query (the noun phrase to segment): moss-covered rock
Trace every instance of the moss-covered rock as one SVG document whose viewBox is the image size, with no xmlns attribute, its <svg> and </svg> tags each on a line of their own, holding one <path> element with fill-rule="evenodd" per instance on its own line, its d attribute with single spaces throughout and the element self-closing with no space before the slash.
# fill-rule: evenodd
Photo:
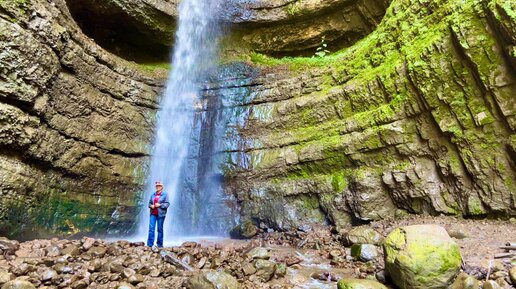
<svg viewBox="0 0 516 289">
<path fill-rule="evenodd" d="M 386 268 L 395 284 L 402 289 L 439 288 L 448 288 L 460 269 L 462 260 L 459 246 L 449 237 L 445 229 L 436 225 L 415 225 L 396 229 L 387 236 L 384 243 L 385 259 Z"/>
<path fill-rule="evenodd" d="M 384 285 L 376 281 L 364 279 L 351 279 L 346 278 L 339 280 L 339 281 L 337 285 L 338 289 L 386 289 L 388 288 Z"/>
</svg>

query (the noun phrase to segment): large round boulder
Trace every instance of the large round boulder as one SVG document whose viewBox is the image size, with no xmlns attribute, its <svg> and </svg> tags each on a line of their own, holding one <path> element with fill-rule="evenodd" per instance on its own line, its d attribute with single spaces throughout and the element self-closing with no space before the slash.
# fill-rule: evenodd
<svg viewBox="0 0 516 289">
<path fill-rule="evenodd" d="M 192 277 L 187 281 L 185 285 L 187 289 L 241 289 L 242 287 L 234 277 L 224 272 L 220 271 L 211 271 L 205 273 L 199 274 Z"/>
<path fill-rule="evenodd" d="M 384 285 L 376 281 L 364 279 L 358 279 L 347 278 L 339 280 L 338 285 L 338 289 L 386 289 L 388 288 Z"/>
<path fill-rule="evenodd" d="M 436 289 L 447 288 L 459 271 L 462 261 L 461 255 L 459 247 L 450 237 L 444 228 L 436 225 L 414 225 L 396 229 L 388 235 L 384 242 L 385 258 L 385 266 L 395 284 L 402 289 Z"/>
</svg>

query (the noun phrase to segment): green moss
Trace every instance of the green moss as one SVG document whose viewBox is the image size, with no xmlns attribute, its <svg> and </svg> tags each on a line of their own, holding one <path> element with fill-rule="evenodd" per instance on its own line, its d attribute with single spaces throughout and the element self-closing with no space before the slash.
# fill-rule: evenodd
<svg viewBox="0 0 516 289">
<path fill-rule="evenodd" d="M 136 64 L 141 68 L 148 71 L 153 72 L 160 70 L 164 70 L 169 71 L 172 69 L 172 66 L 170 62 L 163 62 L 159 63 L 140 63 Z"/>
</svg>

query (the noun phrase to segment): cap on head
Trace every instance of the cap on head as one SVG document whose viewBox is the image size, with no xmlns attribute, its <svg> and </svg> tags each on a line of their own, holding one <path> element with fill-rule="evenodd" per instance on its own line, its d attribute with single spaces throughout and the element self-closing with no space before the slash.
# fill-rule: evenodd
<svg viewBox="0 0 516 289">
<path fill-rule="evenodd" d="M 158 186 L 164 187 L 163 183 L 159 182 L 161 181 L 156 181 L 155 184 L 156 188 Z"/>
</svg>

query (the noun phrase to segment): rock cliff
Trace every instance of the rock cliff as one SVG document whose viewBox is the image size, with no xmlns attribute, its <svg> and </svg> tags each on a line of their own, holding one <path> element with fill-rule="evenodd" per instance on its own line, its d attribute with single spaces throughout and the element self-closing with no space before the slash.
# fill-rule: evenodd
<svg viewBox="0 0 516 289">
<path fill-rule="evenodd" d="M 409 213 L 462 215 L 472 217 L 504 217 L 516 215 L 516 83 L 516 8 L 510 0 L 437 1 L 415 0 L 372 1 L 266 0 L 223 2 L 222 9 L 227 28 L 221 54 L 223 64 L 205 88 L 204 110 L 219 110 L 226 128 L 223 172 L 225 191 L 236 198 L 242 219 L 278 229 L 289 229 L 308 222 L 337 224 L 338 228 L 352 222 L 365 222 Z M 167 73 L 152 62 L 165 60 L 171 47 L 177 1 L 59 0 L 5 0 L 0 2 L 0 111 L 0 202 L 1 234 L 80 232 L 86 233 L 130 231 L 143 184 L 158 96 Z M 323 57 L 298 57 L 313 54 L 319 46 L 330 51 Z M 120 27 L 107 30 L 115 21 Z"/>
</svg>

